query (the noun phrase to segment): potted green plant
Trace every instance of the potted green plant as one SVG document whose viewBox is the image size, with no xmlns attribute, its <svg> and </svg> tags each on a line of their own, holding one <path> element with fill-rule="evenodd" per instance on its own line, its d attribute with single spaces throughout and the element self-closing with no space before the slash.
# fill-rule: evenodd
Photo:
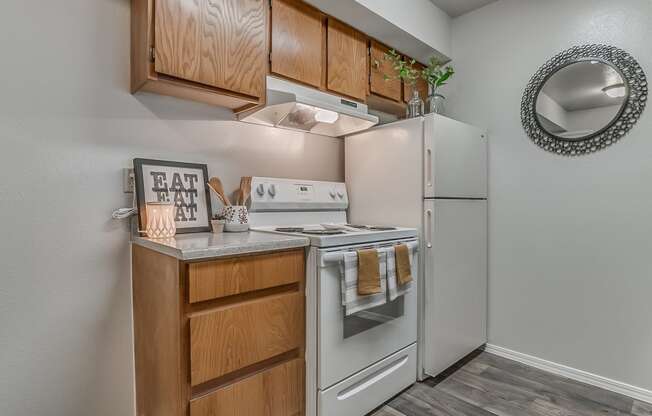
<svg viewBox="0 0 652 416">
<path fill-rule="evenodd" d="M 217 213 L 215 214 L 214 214 L 211 220 L 211 225 L 213 233 L 217 234 L 223 232 L 225 226 L 226 220 L 225 216 L 221 213 Z"/>
<path fill-rule="evenodd" d="M 384 73 L 385 80 L 396 79 L 400 79 L 406 84 L 412 87 L 412 97 L 408 102 L 406 110 L 406 118 L 418 117 L 424 114 L 424 102 L 419 96 L 419 90 L 415 87 L 417 80 L 423 75 L 414 66 L 416 62 L 414 59 L 407 61 L 399 54 L 394 50 L 392 49 L 385 53 L 383 58 L 391 62 L 395 75 L 391 76 Z"/>
<path fill-rule="evenodd" d="M 449 79 L 455 74 L 454 70 L 450 65 L 446 66 L 433 56 L 429 62 L 428 66 L 424 68 L 421 74 L 422 78 L 429 84 L 429 94 L 427 104 L 428 112 L 440 114 L 443 110 L 443 104 L 445 97 L 437 92 L 440 87 L 446 84 Z"/>
</svg>

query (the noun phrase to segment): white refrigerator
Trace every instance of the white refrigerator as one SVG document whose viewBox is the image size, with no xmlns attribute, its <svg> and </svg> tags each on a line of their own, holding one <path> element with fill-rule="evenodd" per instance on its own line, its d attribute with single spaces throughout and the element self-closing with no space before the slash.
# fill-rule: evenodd
<svg viewBox="0 0 652 416">
<path fill-rule="evenodd" d="M 383 125 L 355 135 L 347 136 L 345 140 L 345 162 L 346 180 L 349 192 L 349 223 L 415 227 L 419 229 L 421 240 L 419 302 L 419 343 L 420 379 L 426 375 L 435 376 L 486 342 L 487 302 L 487 133 L 481 129 L 440 115 L 430 115 Z"/>
</svg>

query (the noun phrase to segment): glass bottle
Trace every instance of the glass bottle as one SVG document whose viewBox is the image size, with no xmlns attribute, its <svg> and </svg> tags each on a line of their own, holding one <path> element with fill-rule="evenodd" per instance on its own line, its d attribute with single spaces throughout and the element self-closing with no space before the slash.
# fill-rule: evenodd
<svg viewBox="0 0 652 416">
<path fill-rule="evenodd" d="M 418 89 L 413 86 L 412 89 L 412 97 L 409 101 L 407 105 L 406 112 L 406 118 L 412 118 L 422 116 L 424 115 L 424 101 L 420 98 Z"/>
</svg>

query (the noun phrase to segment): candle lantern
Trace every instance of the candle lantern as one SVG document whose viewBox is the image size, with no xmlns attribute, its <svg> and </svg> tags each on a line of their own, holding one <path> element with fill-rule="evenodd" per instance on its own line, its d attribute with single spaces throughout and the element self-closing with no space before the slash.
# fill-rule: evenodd
<svg viewBox="0 0 652 416">
<path fill-rule="evenodd" d="M 167 238 L 172 237 L 176 234 L 175 215 L 175 205 L 171 203 L 153 202 L 148 202 L 146 205 L 146 214 L 147 220 L 146 231 L 148 238 Z"/>
</svg>

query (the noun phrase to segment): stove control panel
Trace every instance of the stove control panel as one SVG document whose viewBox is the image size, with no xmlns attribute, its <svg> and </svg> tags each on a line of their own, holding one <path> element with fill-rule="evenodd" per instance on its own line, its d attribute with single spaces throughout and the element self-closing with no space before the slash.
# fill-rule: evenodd
<svg viewBox="0 0 652 416">
<path fill-rule="evenodd" d="M 261 177 L 252 177 L 252 195 L 250 211 L 304 211 L 317 210 L 340 211 L 346 210 L 348 206 L 348 196 L 345 183 Z"/>
</svg>

